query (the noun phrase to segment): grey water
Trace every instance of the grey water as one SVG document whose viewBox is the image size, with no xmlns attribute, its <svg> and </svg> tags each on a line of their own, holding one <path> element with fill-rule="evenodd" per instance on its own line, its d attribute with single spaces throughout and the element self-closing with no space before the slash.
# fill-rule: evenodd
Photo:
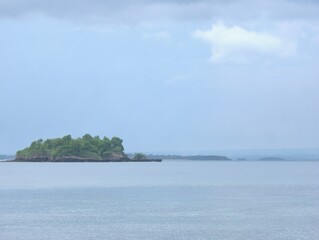
<svg viewBox="0 0 319 240">
<path fill-rule="evenodd" d="M 151 239 L 158 240 L 167 239 L 200 240 L 204 239 L 231 240 L 245 240 L 250 239 L 259 240 L 310 240 L 319 239 L 319 162 L 225 162 L 203 161 L 165 161 L 161 163 L 0 163 L 0 240 L 91 239 L 125 239 L 136 240 Z"/>
</svg>

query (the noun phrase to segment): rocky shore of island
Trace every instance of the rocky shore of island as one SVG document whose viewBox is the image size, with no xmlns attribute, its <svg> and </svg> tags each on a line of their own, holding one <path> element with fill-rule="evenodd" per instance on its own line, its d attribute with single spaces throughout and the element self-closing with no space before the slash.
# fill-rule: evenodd
<svg viewBox="0 0 319 240">
<path fill-rule="evenodd" d="M 83 158 L 75 156 L 66 156 L 62 157 L 54 158 L 43 156 L 35 156 L 33 157 L 18 157 L 13 160 L 9 160 L 6 162 L 160 162 L 163 160 L 159 159 L 142 159 L 122 158 L 113 158 L 103 159 L 87 158 Z"/>
</svg>

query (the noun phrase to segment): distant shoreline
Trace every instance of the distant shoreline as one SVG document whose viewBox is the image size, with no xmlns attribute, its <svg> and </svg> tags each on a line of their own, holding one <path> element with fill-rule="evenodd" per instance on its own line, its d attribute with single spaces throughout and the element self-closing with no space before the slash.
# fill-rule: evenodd
<svg viewBox="0 0 319 240">
<path fill-rule="evenodd" d="M 150 154 L 145 156 L 149 159 L 154 159 L 173 160 L 198 160 L 217 161 L 231 161 L 233 160 L 225 156 L 213 155 L 190 155 L 186 156 L 180 155 L 154 155 Z"/>
</svg>

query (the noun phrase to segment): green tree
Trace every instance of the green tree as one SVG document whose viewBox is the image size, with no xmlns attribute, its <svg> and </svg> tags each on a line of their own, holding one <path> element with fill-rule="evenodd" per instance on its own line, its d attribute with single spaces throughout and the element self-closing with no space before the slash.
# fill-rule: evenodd
<svg viewBox="0 0 319 240">
<path fill-rule="evenodd" d="M 123 153 L 124 149 L 123 144 L 122 146 L 123 140 L 117 137 L 113 137 L 111 140 L 111 143 L 112 151 L 118 153 Z"/>
<path fill-rule="evenodd" d="M 135 153 L 133 158 L 134 160 L 138 160 L 147 159 L 147 156 L 145 154 L 141 153 Z"/>
<path fill-rule="evenodd" d="M 99 136 L 92 137 L 89 133 L 80 138 L 73 139 L 71 135 L 67 135 L 61 138 L 49 139 L 43 141 L 42 139 L 32 142 L 30 146 L 22 150 L 17 151 L 17 157 L 46 157 L 53 158 L 73 156 L 84 158 L 105 159 L 111 157 L 115 155 L 125 157 L 123 144 L 123 140 L 117 137 L 113 137 L 111 140 L 105 136 L 102 140 Z"/>
</svg>

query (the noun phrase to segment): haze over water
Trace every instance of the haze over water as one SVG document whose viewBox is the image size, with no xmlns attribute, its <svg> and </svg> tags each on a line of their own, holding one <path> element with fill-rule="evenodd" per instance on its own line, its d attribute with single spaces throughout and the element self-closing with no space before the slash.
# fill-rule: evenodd
<svg viewBox="0 0 319 240">
<path fill-rule="evenodd" d="M 1 163 L 0 170 L 0 239 L 10 240 L 75 239 L 216 239 L 222 240 L 235 239 L 243 240 L 250 239 L 276 239 L 280 240 L 293 239 L 317 239 L 319 235 L 319 162 L 243 162 L 165 161 L 161 163 L 109 163 L 105 164 L 83 163 Z"/>
<path fill-rule="evenodd" d="M 238 149 L 319 149 L 319 81 L 319 0 L 189 0 L 185 1 L 173 0 L 107 0 L 65 0 L 61 1 L 37 0 L 0 0 L 0 111 L 0 154 L 12 154 L 28 145 L 34 140 L 60 137 L 69 134 L 76 138 L 87 134 L 123 138 L 126 152 L 169 153 L 184 154 L 188 152 L 215 154 L 213 150 Z"/>
</svg>

